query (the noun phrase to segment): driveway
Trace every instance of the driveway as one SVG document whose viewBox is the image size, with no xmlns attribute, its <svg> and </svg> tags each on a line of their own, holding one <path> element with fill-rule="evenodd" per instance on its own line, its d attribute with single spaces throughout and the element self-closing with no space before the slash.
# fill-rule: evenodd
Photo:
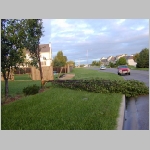
<svg viewBox="0 0 150 150">
<path fill-rule="evenodd" d="M 124 126 L 123 130 L 149 130 L 149 95 L 144 95 L 146 96 L 140 96 L 137 98 L 131 97 L 133 98 L 127 99 L 126 100 L 126 106 L 125 115 Z M 147 87 L 148 86 L 149 88 L 149 71 L 131 70 L 131 75 L 125 75 L 122 77 L 126 80 L 130 80 L 135 79 L 133 80 L 138 80 L 145 83 Z M 102 72 L 109 72 L 117 74 L 117 69 L 115 68 L 108 68 L 105 70 L 99 70 L 99 68 L 94 68 L 92 67 L 88 69 L 91 69 L 98 70 Z"/>
</svg>

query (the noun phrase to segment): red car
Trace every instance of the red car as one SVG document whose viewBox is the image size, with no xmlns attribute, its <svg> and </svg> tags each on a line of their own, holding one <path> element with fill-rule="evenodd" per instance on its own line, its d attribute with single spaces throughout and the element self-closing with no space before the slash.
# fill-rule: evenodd
<svg viewBox="0 0 150 150">
<path fill-rule="evenodd" d="M 126 74 L 130 75 L 130 70 L 127 65 L 122 65 L 118 66 L 118 75 L 121 75 Z"/>
</svg>

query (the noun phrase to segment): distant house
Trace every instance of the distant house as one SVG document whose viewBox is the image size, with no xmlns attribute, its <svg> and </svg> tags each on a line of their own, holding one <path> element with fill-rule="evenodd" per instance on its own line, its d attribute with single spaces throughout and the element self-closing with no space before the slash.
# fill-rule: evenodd
<svg viewBox="0 0 150 150">
<path fill-rule="evenodd" d="M 114 57 L 115 56 L 110 56 L 106 58 L 104 57 L 101 58 L 100 61 L 102 65 L 109 65 L 110 61 L 112 63 L 116 63 L 116 61 L 120 59 L 122 57 L 124 57 L 125 58 L 127 63 L 129 64 L 127 65 L 136 66 L 137 63 L 133 60 L 133 55 L 128 56 L 127 54 L 120 54 L 122 55 L 118 55 Z"/>
<path fill-rule="evenodd" d="M 122 55 L 118 55 L 114 58 L 116 58 L 116 61 L 120 59 L 122 57 L 124 57 L 128 55 L 126 54 L 120 54 Z"/>
<path fill-rule="evenodd" d="M 107 58 L 107 62 L 109 63 L 112 62 L 110 63 L 115 63 L 116 62 L 116 58 L 114 56 L 110 56 Z"/>
<path fill-rule="evenodd" d="M 108 63 L 107 58 L 103 57 L 100 59 L 101 65 L 108 65 Z"/>
<path fill-rule="evenodd" d="M 47 44 L 43 44 L 39 45 L 40 49 L 41 49 L 40 52 L 40 56 L 41 66 L 51 66 L 52 60 L 52 54 L 51 43 Z M 27 52 L 26 55 L 26 59 L 30 61 L 31 60 L 29 52 Z"/>
<path fill-rule="evenodd" d="M 126 63 L 127 61 L 128 65 L 133 66 L 137 67 L 136 66 L 137 63 L 134 61 L 133 56 L 132 54 L 131 56 L 127 56 L 125 57 L 126 59 Z"/>
</svg>

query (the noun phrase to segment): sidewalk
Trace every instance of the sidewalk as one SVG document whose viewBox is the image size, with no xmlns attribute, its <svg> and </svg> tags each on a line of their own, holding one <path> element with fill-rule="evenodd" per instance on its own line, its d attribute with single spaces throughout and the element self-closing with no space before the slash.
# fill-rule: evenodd
<svg viewBox="0 0 150 150">
<path fill-rule="evenodd" d="M 61 80 L 67 80 L 71 79 L 76 75 L 74 74 L 64 74 L 64 76 L 58 79 Z"/>
</svg>

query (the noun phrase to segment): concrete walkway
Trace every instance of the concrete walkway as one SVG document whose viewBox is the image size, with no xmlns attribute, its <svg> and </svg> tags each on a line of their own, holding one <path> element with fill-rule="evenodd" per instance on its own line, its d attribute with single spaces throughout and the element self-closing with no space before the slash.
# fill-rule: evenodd
<svg viewBox="0 0 150 150">
<path fill-rule="evenodd" d="M 68 80 L 72 79 L 75 75 L 76 74 L 64 74 L 64 76 L 58 79 L 61 80 Z"/>
</svg>

